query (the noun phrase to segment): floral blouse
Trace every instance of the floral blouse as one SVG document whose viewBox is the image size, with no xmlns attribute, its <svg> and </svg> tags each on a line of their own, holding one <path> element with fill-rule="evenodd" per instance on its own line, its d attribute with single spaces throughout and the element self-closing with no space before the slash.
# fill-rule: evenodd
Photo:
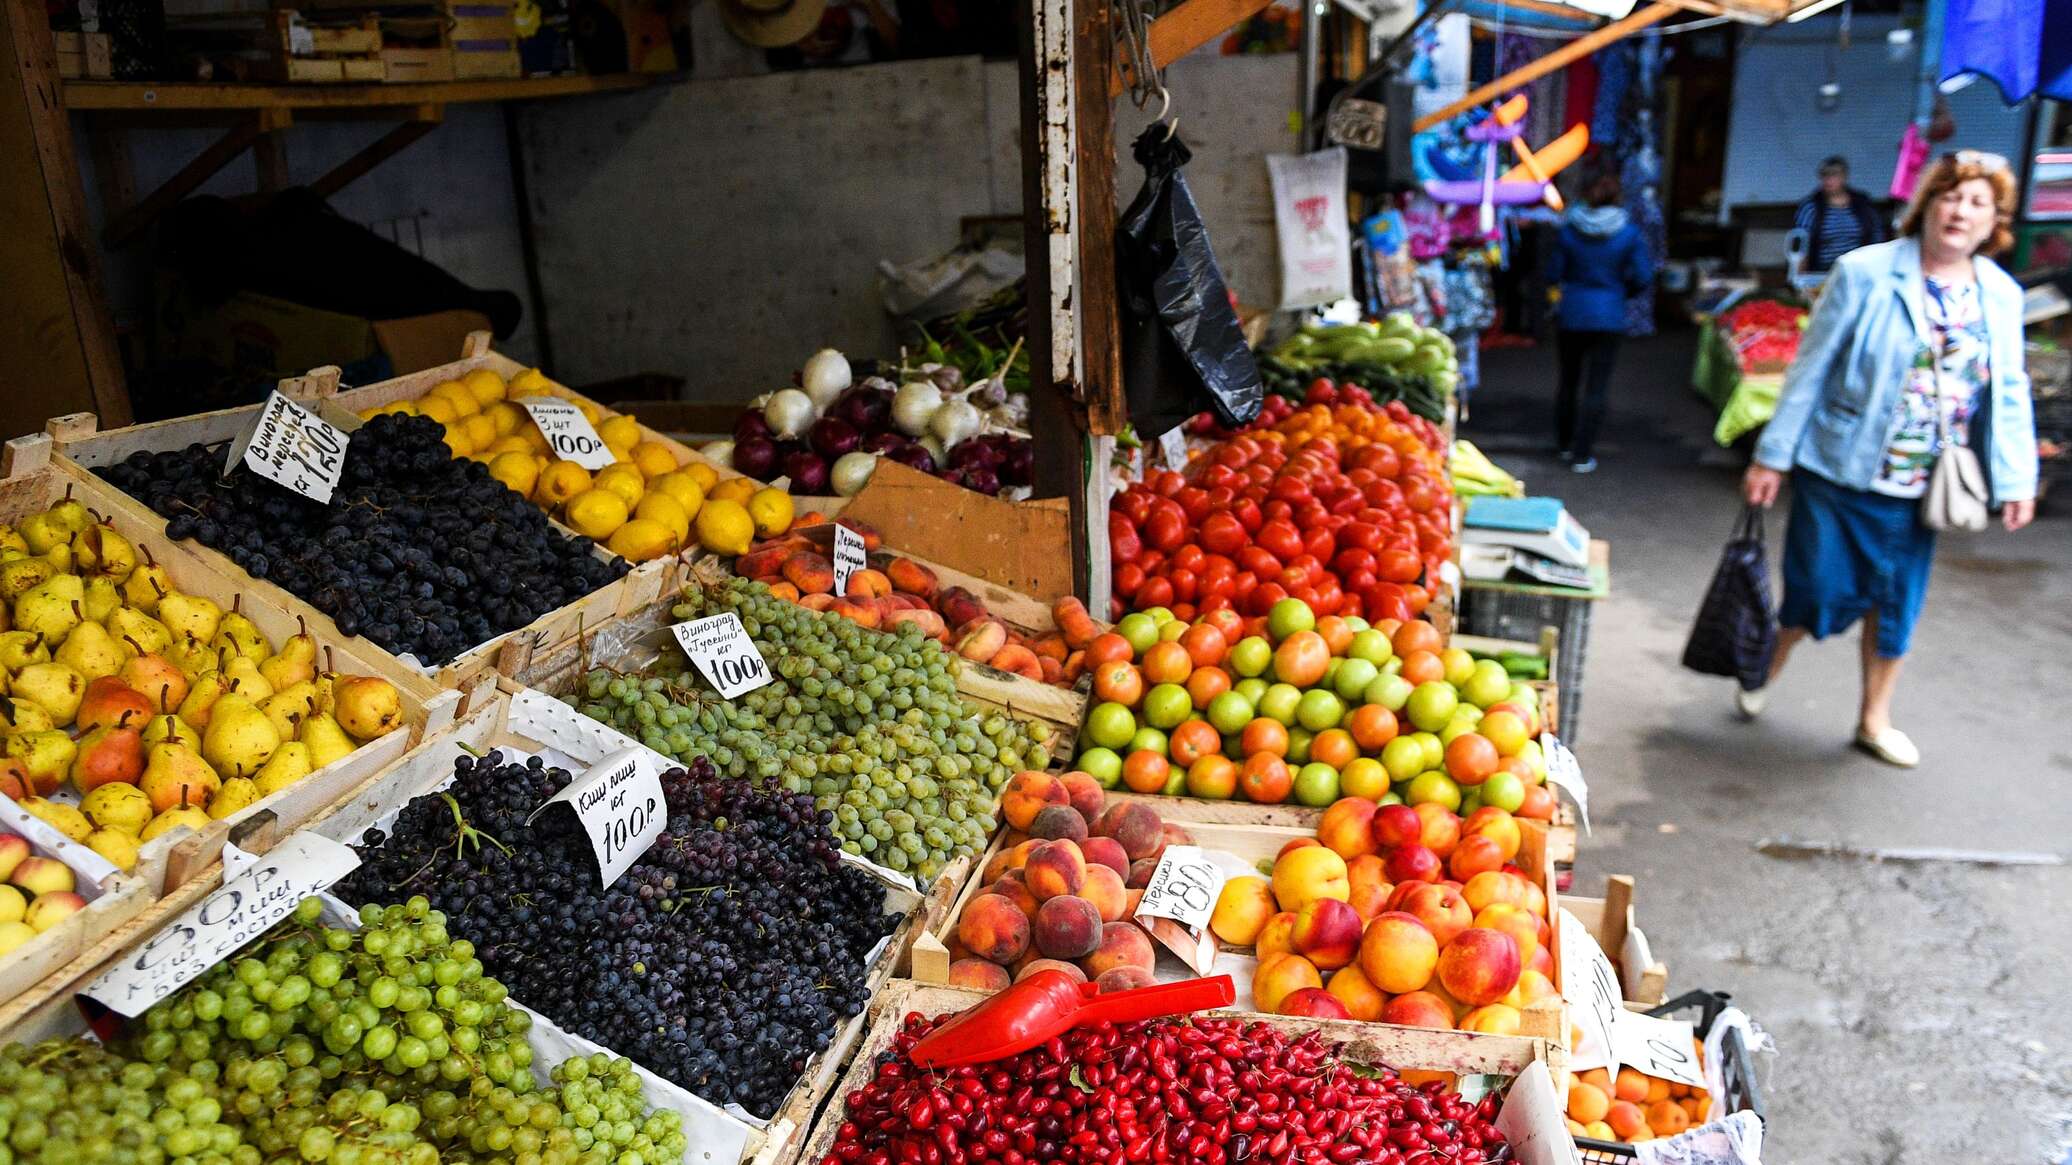
<svg viewBox="0 0 2072 1165">
<path fill-rule="evenodd" d="M 1924 494 L 1940 448 L 1935 408 L 1942 407 L 1950 442 L 1967 444 L 1969 425 L 1983 389 L 1990 385 L 1989 342 L 1976 282 L 1951 286 L 1927 277 L 1924 307 L 1931 340 L 1918 351 L 1901 395 L 1897 420 L 1872 490 L 1890 496 L 1916 498 Z M 1935 374 L 1939 355 L 1940 377 Z"/>
</svg>

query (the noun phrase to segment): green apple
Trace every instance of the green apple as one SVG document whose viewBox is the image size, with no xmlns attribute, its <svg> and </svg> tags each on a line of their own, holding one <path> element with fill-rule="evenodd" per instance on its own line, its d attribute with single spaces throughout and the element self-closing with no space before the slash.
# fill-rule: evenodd
<svg viewBox="0 0 2072 1165">
<path fill-rule="evenodd" d="M 1309 763 L 1302 766 L 1296 773 L 1293 784 L 1293 793 L 1297 802 L 1305 806 L 1322 808 L 1330 805 L 1339 798 L 1341 780 L 1339 772 L 1328 765 L 1320 763 Z"/>
<path fill-rule="evenodd" d="M 1303 693 L 1298 702 L 1296 718 L 1302 727 L 1313 733 L 1320 732 L 1338 725 L 1345 712 L 1344 702 L 1335 692 L 1322 688 L 1316 688 Z"/>
<path fill-rule="evenodd" d="M 1366 629 L 1354 633 L 1347 649 L 1348 658 L 1366 661 L 1378 667 L 1394 656 L 1389 638 L 1378 630 Z"/>
<path fill-rule="evenodd" d="M 1269 634 L 1277 643 L 1298 632 L 1315 629 L 1315 614 L 1306 602 L 1295 598 L 1283 598 L 1275 603 L 1268 613 L 1267 624 Z"/>
<path fill-rule="evenodd" d="M 1122 758 L 1116 751 L 1105 747 L 1094 747 L 1081 752 L 1075 763 L 1078 769 L 1089 774 L 1105 789 L 1115 788 L 1120 782 L 1122 771 Z"/>
<path fill-rule="evenodd" d="M 1151 751 L 1161 756 L 1168 755 L 1168 736 L 1157 728 L 1145 727 L 1139 729 L 1132 737 L 1124 751 L 1126 755 L 1145 750 Z"/>
<path fill-rule="evenodd" d="M 1243 696 L 1249 704 L 1255 707 L 1260 699 L 1270 687 L 1270 682 L 1260 677 L 1250 677 L 1238 681 L 1231 690 Z"/>
<path fill-rule="evenodd" d="M 1369 684 L 1362 694 L 1361 703 L 1381 704 L 1392 712 L 1401 712 L 1414 689 L 1413 685 L 1399 675 L 1387 671 L 1384 663 L 1384 672 Z"/>
<path fill-rule="evenodd" d="M 1476 662 L 1473 672 L 1461 689 L 1461 695 L 1470 703 L 1479 708 L 1486 708 L 1507 698 L 1511 690 L 1511 681 L 1501 664 L 1490 659 Z"/>
<path fill-rule="evenodd" d="M 1516 774 L 1500 769 L 1490 775 L 1479 788 L 1481 803 L 1514 813 L 1521 807 L 1525 796 L 1525 784 Z"/>
<path fill-rule="evenodd" d="M 1459 703 L 1457 693 L 1453 686 L 1442 681 L 1431 681 L 1416 685 L 1405 704 L 1408 719 L 1419 729 L 1428 732 L 1437 732 L 1450 720 Z"/>
<path fill-rule="evenodd" d="M 1221 693 L 1212 698 L 1206 710 L 1206 719 L 1218 732 L 1227 735 L 1240 733 L 1247 723 L 1256 715 L 1254 702 L 1234 690 Z"/>
<path fill-rule="evenodd" d="M 1353 657 L 1348 657 L 1340 662 L 1331 686 L 1345 701 L 1361 701 L 1366 688 L 1380 677 L 1378 667 L 1371 661 Z"/>
<path fill-rule="evenodd" d="M 1170 729 L 1183 722 L 1192 713 L 1192 700 L 1185 687 L 1174 683 L 1163 683 L 1153 686 L 1145 695 L 1141 705 L 1144 722 L 1157 729 Z"/>
<path fill-rule="evenodd" d="M 1263 675 L 1272 662 L 1273 649 L 1270 643 L 1262 636 L 1247 636 L 1239 640 L 1229 651 L 1227 661 L 1232 670 L 1240 677 L 1255 677 Z"/>
<path fill-rule="evenodd" d="M 1147 613 L 1137 612 L 1126 615 L 1115 625 L 1115 629 L 1131 646 L 1136 655 L 1140 656 L 1158 642 L 1157 623 Z"/>
<path fill-rule="evenodd" d="M 1263 694 L 1257 703 L 1258 714 L 1272 718 L 1287 726 L 1296 723 L 1297 709 L 1304 693 L 1290 684 L 1275 683 Z"/>
<path fill-rule="evenodd" d="M 1424 761 L 1424 750 L 1420 742 L 1412 735 L 1399 735 L 1387 743 L 1382 750 L 1381 761 L 1392 781 L 1399 782 L 1408 781 L 1426 768 Z"/>
<path fill-rule="evenodd" d="M 1409 804 L 1436 803 L 1452 812 L 1460 808 L 1462 797 L 1461 791 L 1456 782 L 1443 771 L 1429 770 L 1414 776 L 1405 792 L 1404 798 Z"/>
<path fill-rule="evenodd" d="M 1118 702 L 1106 701 L 1097 705 L 1088 713 L 1085 730 L 1086 738 L 1095 745 L 1110 749 L 1118 749 L 1126 745 L 1138 727 L 1134 716 L 1128 708 Z"/>
</svg>

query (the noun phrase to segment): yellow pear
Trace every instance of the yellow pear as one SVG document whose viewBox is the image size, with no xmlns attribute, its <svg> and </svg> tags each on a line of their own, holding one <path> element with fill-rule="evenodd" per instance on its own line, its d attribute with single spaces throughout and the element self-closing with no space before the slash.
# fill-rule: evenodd
<svg viewBox="0 0 2072 1165">
<path fill-rule="evenodd" d="M 276 726 L 284 741 L 295 739 L 300 720 L 314 712 L 315 686 L 307 680 L 285 687 L 260 703 L 260 708 Z"/>
<path fill-rule="evenodd" d="M 54 567 L 46 560 L 39 557 L 13 559 L 0 564 L 0 597 L 11 604 L 22 594 L 52 577 L 56 572 Z"/>
<path fill-rule="evenodd" d="M 17 802 L 23 810 L 51 825 L 73 841 L 83 841 L 93 832 L 93 826 L 77 806 L 59 802 L 54 802 L 42 797 L 30 797 Z"/>
<path fill-rule="evenodd" d="M 205 674 L 219 670 L 215 654 L 203 643 L 187 639 L 183 636 L 174 636 L 172 644 L 160 653 L 170 660 L 192 681 Z"/>
<path fill-rule="evenodd" d="M 115 674 L 120 671 L 127 658 L 120 642 L 111 636 L 99 623 L 87 621 L 77 624 L 54 654 L 55 661 L 69 666 L 87 680 Z"/>
<path fill-rule="evenodd" d="M 135 834 L 104 828 L 94 830 L 85 840 L 85 845 L 120 870 L 127 872 L 134 869 L 139 855 L 139 839 Z"/>
<path fill-rule="evenodd" d="M 372 740 L 395 730 L 404 723 L 404 715 L 398 690 L 389 681 L 373 677 L 356 676 L 343 678 L 337 681 L 334 692 L 335 714 L 339 722 L 351 736 L 362 741 Z"/>
<path fill-rule="evenodd" d="M 54 547 L 42 556 L 45 561 L 49 562 L 58 574 L 70 574 L 77 575 L 69 542 Z"/>
<path fill-rule="evenodd" d="M 187 696 L 180 704 L 177 711 L 178 717 L 197 730 L 205 730 L 210 720 L 214 704 L 228 689 L 227 683 L 219 672 L 208 671 L 195 680 L 191 686 Z"/>
<path fill-rule="evenodd" d="M 264 633 L 247 617 L 235 609 L 221 616 L 216 634 L 211 641 L 211 645 L 221 650 L 228 646 L 238 654 L 256 662 L 268 657 L 272 650 Z"/>
<path fill-rule="evenodd" d="M 215 636 L 222 616 L 221 608 L 209 599 L 176 591 L 168 594 L 161 599 L 156 615 L 174 634 L 200 644 L 209 644 Z"/>
<path fill-rule="evenodd" d="M 24 518 L 17 526 L 29 554 L 40 556 L 45 555 L 56 546 L 68 543 L 76 529 L 50 510 Z"/>
<path fill-rule="evenodd" d="M 96 787 L 83 797 L 80 808 L 97 828 L 117 830 L 135 837 L 154 814 L 149 799 L 136 784 L 113 782 Z"/>
<path fill-rule="evenodd" d="M 123 583 L 124 597 L 130 605 L 150 615 L 155 615 L 162 597 L 173 592 L 169 573 L 164 567 L 149 561 L 149 552 L 145 551 L 147 562 L 133 570 Z"/>
<path fill-rule="evenodd" d="M 74 533 L 85 528 L 97 520 L 82 502 L 69 498 L 51 507 L 47 514 L 62 525 L 70 533 Z"/>
<path fill-rule="evenodd" d="M 132 656 L 117 674 L 126 685 L 145 696 L 161 714 L 175 711 L 188 693 L 190 685 L 185 675 L 165 657 L 154 654 Z"/>
<path fill-rule="evenodd" d="M 134 654 L 140 655 L 163 652 L 172 645 L 173 637 L 163 623 L 134 606 L 118 606 L 101 620 L 109 633 L 127 645 Z"/>
<path fill-rule="evenodd" d="M 282 744 L 281 734 L 249 697 L 229 691 L 216 701 L 204 733 L 203 757 L 221 774 L 228 776 L 252 776 Z"/>
<path fill-rule="evenodd" d="M 137 785 L 149 800 L 154 811 L 161 813 L 185 804 L 203 807 L 222 784 L 221 776 L 195 751 L 182 744 L 162 743 L 151 746 L 147 751 L 147 764 Z"/>
<path fill-rule="evenodd" d="M 211 819 L 201 807 L 188 806 L 171 809 L 159 814 L 143 830 L 140 840 L 147 842 L 182 827 L 200 832 L 208 827 Z"/>
<path fill-rule="evenodd" d="M 108 578 L 113 583 L 123 582 L 136 566 L 137 558 L 135 549 L 125 537 L 106 524 L 94 524 L 79 531 L 70 539 L 74 561 L 81 573 Z"/>
<path fill-rule="evenodd" d="M 60 643 L 84 615 L 84 583 L 76 575 L 55 575 L 25 592 L 15 600 L 13 610 L 15 629 L 40 634 L 47 643 Z"/>
<path fill-rule="evenodd" d="M 161 743 L 183 744 L 198 753 L 201 746 L 201 734 L 177 715 L 168 713 L 152 717 L 143 729 L 142 738 L 146 747 Z"/>
<path fill-rule="evenodd" d="M 350 754 L 356 747 L 335 718 L 327 713 L 318 712 L 306 717 L 302 722 L 297 739 L 309 748 L 312 769 L 322 768 Z"/>
<path fill-rule="evenodd" d="M 56 728 L 56 723 L 46 710 L 30 701 L 14 699 L 10 697 L 0 697 L 0 731 L 11 733 L 46 731 Z"/>
<path fill-rule="evenodd" d="M 222 788 L 210 799 L 207 809 L 209 818 L 220 820 L 227 818 L 259 800 L 264 794 L 258 787 L 253 778 L 235 777 L 224 782 Z M 265 770 L 261 769 L 262 778 Z"/>
<path fill-rule="evenodd" d="M 274 688 L 259 671 L 257 663 L 249 656 L 239 655 L 232 658 L 223 670 L 223 674 L 231 690 L 256 704 L 274 694 Z"/>
<path fill-rule="evenodd" d="M 291 741 L 283 744 L 254 777 L 258 795 L 262 798 L 287 787 L 313 771 L 312 754 L 309 747 L 297 741 Z"/>
<path fill-rule="evenodd" d="M 314 682 L 316 691 L 313 709 L 318 712 L 331 713 L 335 711 L 335 691 L 339 678 L 334 672 L 320 673 Z"/>
<path fill-rule="evenodd" d="M 43 638 L 35 633 L 26 631 L 9 631 L 0 634 L 0 667 L 12 673 L 31 663 L 51 661 L 52 656 Z"/>
<path fill-rule="evenodd" d="M 0 556 L 12 553 L 26 555 L 27 549 L 26 542 L 18 531 L 12 525 L 0 523 Z"/>
<path fill-rule="evenodd" d="M 277 653 L 260 662 L 260 672 L 277 692 L 301 682 L 313 680 L 316 673 L 317 645 L 314 639 L 305 632 L 299 632 L 285 640 Z"/>
<path fill-rule="evenodd" d="M 69 725 L 74 719 L 84 695 L 86 680 L 77 670 L 63 663 L 53 662 L 29 664 L 14 674 L 10 687 L 16 701 L 25 699 L 46 710 L 57 725 Z"/>
<path fill-rule="evenodd" d="M 94 576 L 85 581 L 82 607 L 85 619 L 97 623 L 104 621 L 122 602 L 120 590 L 113 580 L 104 576 Z"/>
</svg>

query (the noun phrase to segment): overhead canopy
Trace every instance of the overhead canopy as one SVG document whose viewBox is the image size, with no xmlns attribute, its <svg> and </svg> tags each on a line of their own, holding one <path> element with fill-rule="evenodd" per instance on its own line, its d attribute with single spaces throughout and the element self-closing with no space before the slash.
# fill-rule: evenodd
<svg viewBox="0 0 2072 1165">
<path fill-rule="evenodd" d="M 1972 71 L 1993 78 L 2010 105 L 2035 93 L 2072 101 L 2072 0 L 1947 0 L 1942 51 L 1942 80 Z"/>
</svg>

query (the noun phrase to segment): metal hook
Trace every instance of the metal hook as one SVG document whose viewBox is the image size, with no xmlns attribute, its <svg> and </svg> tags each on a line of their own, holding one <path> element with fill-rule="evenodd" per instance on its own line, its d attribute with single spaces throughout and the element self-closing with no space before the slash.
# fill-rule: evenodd
<svg viewBox="0 0 2072 1165">
<path fill-rule="evenodd" d="M 1164 119 L 1169 111 L 1171 102 L 1169 92 L 1162 85 L 1159 90 L 1160 105 L 1159 110 L 1152 120 L 1156 122 Z"/>
<path fill-rule="evenodd" d="M 1171 141 L 1177 132 L 1178 118 L 1174 117 L 1167 125 L 1165 137 L 1165 141 Z"/>
</svg>

